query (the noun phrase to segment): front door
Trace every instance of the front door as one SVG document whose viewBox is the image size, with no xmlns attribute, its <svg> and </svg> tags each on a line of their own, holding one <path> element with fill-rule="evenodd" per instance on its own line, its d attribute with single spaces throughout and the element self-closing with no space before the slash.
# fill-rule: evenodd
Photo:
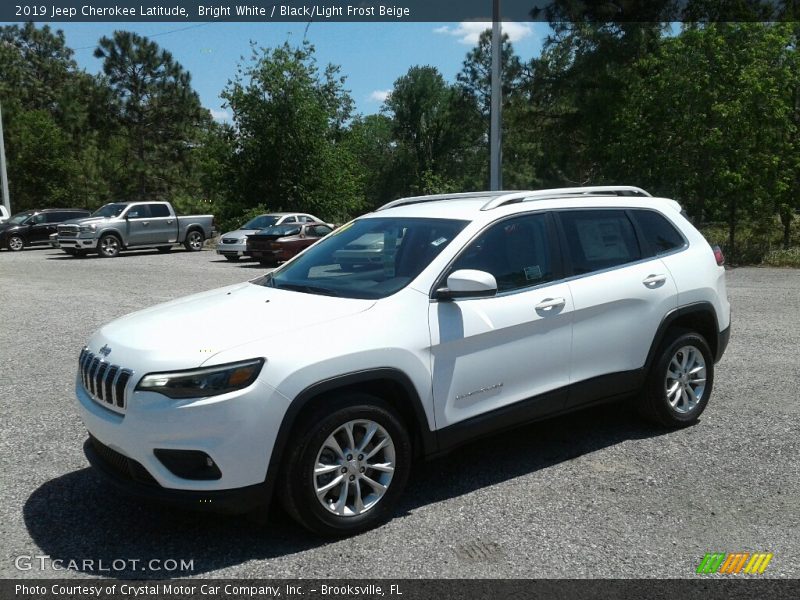
<svg viewBox="0 0 800 600">
<path fill-rule="evenodd" d="M 544 213 L 532 213 L 503 220 L 491 226 L 466 248 L 448 271 L 475 269 L 491 273 L 498 282 L 498 294 L 490 297 L 431 302 L 429 312 L 432 352 L 433 390 L 437 428 L 445 435 L 449 430 L 456 438 L 469 436 L 468 426 L 480 417 L 484 423 L 493 421 L 500 427 L 508 418 L 524 420 L 561 409 L 565 398 L 565 389 L 569 382 L 569 357 L 571 349 L 573 304 L 568 285 L 560 281 L 560 264 L 551 215 Z M 454 439 L 442 439 L 445 444 Z"/>
</svg>

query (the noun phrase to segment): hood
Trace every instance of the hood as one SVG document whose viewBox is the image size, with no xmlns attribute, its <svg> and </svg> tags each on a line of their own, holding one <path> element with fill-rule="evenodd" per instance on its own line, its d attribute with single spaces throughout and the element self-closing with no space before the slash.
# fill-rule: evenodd
<svg viewBox="0 0 800 600">
<path fill-rule="evenodd" d="M 195 367 L 209 360 L 216 354 L 240 345 L 319 325 L 364 311 L 372 307 L 376 301 L 323 296 L 265 287 L 249 283 L 243 283 L 193 295 L 129 314 L 105 325 L 93 336 L 88 348 L 95 353 L 105 344 L 112 350 L 107 361 L 136 370 L 178 369 Z M 280 344 L 272 348 L 265 344 L 263 352 L 268 359 L 270 352 L 280 351 Z"/>
<path fill-rule="evenodd" d="M 82 225 L 94 223 L 98 223 L 103 222 L 108 220 L 108 217 L 90 217 L 86 217 L 71 219 L 63 222 L 60 224 L 73 225 Z"/>
<path fill-rule="evenodd" d="M 224 234 L 219 237 L 223 238 L 227 237 L 240 239 L 239 238 L 254 234 L 261 230 L 257 229 L 239 229 Z"/>
<path fill-rule="evenodd" d="M 0 223 L 0 233 L 2 233 L 8 230 L 11 230 L 16 229 L 20 227 L 20 225 L 7 222 L 4 222 Z"/>
</svg>

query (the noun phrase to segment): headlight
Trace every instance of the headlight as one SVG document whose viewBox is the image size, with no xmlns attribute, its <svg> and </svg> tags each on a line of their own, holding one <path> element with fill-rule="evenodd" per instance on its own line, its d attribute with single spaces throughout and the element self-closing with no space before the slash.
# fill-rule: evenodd
<svg viewBox="0 0 800 600">
<path fill-rule="evenodd" d="M 239 241 L 240 244 L 243 244 L 247 242 L 247 237 L 242 237 L 244 238 L 240 238 Z"/>
<path fill-rule="evenodd" d="M 195 398 L 218 395 L 245 388 L 254 382 L 265 362 L 263 358 L 254 359 L 210 367 L 181 371 L 158 373 L 152 373 L 145 375 L 137 385 L 136 390 L 157 392 L 174 399 Z"/>
<path fill-rule="evenodd" d="M 97 228 L 96 224 L 91 224 L 87 225 L 80 225 L 80 232 L 85 233 L 91 232 L 95 232 Z"/>
</svg>

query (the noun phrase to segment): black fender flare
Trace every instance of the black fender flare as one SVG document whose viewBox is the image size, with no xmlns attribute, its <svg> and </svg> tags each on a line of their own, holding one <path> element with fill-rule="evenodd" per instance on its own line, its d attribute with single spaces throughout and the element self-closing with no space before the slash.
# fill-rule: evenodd
<svg viewBox="0 0 800 600">
<path fill-rule="evenodd" d="M 430 430 L 425 410 L 420 397 L 410 378 L 401 370 L 389 367 L 362 370 L 340 375 L 314 383 L 303 390 L 292 400 L 284 415 L 272 448 L 265 478 L 269 497 L 279 476 L 289 436 L 297 421 L 297 418 L 310 401 L 322 394 L 331 392 L 354 385 L 389 380 L 401 387 L 409 401 L 421 445 L 421 455 L 427 456 L 435 453 L 439 449 L 436 432 Z"/>
<path fill-rule="evenodd" d="M 644 374 L 649 373 L 652 364 L 656 357 L 656 353 L 661 345 L 669 328 L 680 318 L 689 315 L 700 315 L 710 317 L 713 323 L 714 331 L 717 337 L 720 335 L 718 321 L 716 311 L 713 305 L 707 301 L 701 301 L 675 308 L 666 314 L 659 325 L 648 353 L 644 368 Z M 717 338 L 708 340 L 716 359 L 719 354 L 719 342 Z"/>
</svg>

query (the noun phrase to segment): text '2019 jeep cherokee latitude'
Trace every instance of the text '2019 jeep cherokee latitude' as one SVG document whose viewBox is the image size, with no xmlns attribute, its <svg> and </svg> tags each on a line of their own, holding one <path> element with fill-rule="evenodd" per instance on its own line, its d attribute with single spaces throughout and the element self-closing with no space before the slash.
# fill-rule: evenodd
<svg viewBox="0 0 800 600">
<path fill-rule="evenodd" d="M 714 365 L 727 346 L 730 314 L 721 259 L 681 213 L 677 203 L 631 187 L 593 187 L 520 192 L 490 192 L 411 198 L 395 201 L 336 230 L 270 274 L 247 282 L 183 298 L 122 317 L 97 331 L 80 354 L 76 388 L 79 410 L 91 436 L 84 447 L 92 464 L 133 493 L 205 507 L 245 511 L 267 503 L 274 491 L 298 522 L 322 534 L 345 534 L 366 529 L 389 515 L 406 482 L 413 458 L 442 452 L 476 436 L 613 398 L 636 397 L 643 414 L 666 426 L 694 423 L 707 405 L 713 386 Z M 381 261 L 355 265 L 336 262 L 343 249 L 364 236 L 383 237 Z M 324 326 L 325 338 L 312 345 L 298 331 L 298 322 L 316 335 Z"/>
</svg>

